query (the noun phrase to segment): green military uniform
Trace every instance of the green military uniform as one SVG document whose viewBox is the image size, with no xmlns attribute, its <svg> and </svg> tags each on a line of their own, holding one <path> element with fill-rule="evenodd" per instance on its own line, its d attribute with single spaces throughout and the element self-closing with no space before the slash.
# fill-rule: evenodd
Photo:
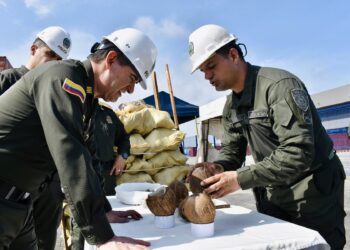
<svg viewBox="0 0 350 250">
<path fill-rule="evenodd" d="M 29 71 L 25 66 L 22 66 L 19 68 L 8 69 L 0 72 L 0 96 L 16 82 L 25 74 Z"/>
<path fill-rule="evenodd" d="M 0 248 L 8 247 L 12 244 L 26 244 L 27 249 L 35 249 L 31 209 L 31 199 L 27 197 L 27 193 L 36 194 L 57 169 L 68 203 L 72 212 L 86 240 L 91 244 L 98 244 L 103 243 L 112 238 L 114 234 L 105 215 L 105 198 L 96 174 L 93 168 L 91 156 L 85 144 L 83 135 L 84 125 L 90 119 L 93 102 L 93 71 L 89 60 L 83 63 L 73 60 L 67 60 L 58 62 L 49 62 L 37 67 L 26 74 L 12 87 L 0 97 L 0 241 Z"/>
<path fill-rule="evenodd" d="M 344 183 L 345 175 L 343 167 L 333 149 L 333 144 L 321 123 L 315 107 L 302 82 L 295 76 L 286 71 L 270 68 L 262 68 L 248 64 L 248 72 L 246 77 L 244 90 L 240 94 L 233 93 L 228 96 L 223 112 L 224 136 L 222 143 L 222 149 L 216 162 L 222 164 L 226 170 L 237 170 L 238 180 L 242 189 L 254 188 L 258 204 L 258 210 L 262 212 L 318 231 L 334 249 L 340 249 L 345 245 L 344 212 Z M 245 160 L 246 148 L 249 143 L 256 164 L 240 167 Z"/>
<path fill-rule="evenodd" d="M 126 132 L 123 125 L 112 109 L 97 104 L 93 117 L 91 126 L 88 130 L 92 130 L 87 141 L 91 153 L 94 157 L 94 164 L 95 168 L 99 167 L 99 169 L 95 169 L 99 174 L 100 180 L 106 195 L 114 195 L 115 191 L 116 179 L 115 175 L 109 175 L 115 159 L 114 145 L 118 147 L 118 154 L 129 155 L 130 151 L 130 145 L 129 136 Z M 71 243 L 71 250 L 84 250 L 84 240 L 74 219 L 70 222 L 72 226 L 71 231 L 72 238 Z M 111 210 L 110 206 L 106 205 L 105 210 L 107 212 Z M 105 204 L 109 204 L 108 200 Z"/>
<path fill-rule="evenodd" d="M 106 195 L 115 195 L 116 178 L 115 175 L 111 175 L 109 174 L 112 168 L 116 156 L 113 148 L 117 147 L 118 154 L 123 156 L 124 159 L 126 159 L 130 153 L 130 145 L 129 136 L 126 132 L 122 123 L 116 115 L 113 110 L 105 106 L 99 105 L 96 110 L 95 119 L 95 123 L 94 136 L 96 147 L 96 157 L 100 163 L 101 171 L 101 175 L 103 176 L 104 184 L 104 188 Z"/>
<path fill-rule="evenodd" d="M 61 191 L 60 182 L 56 171 L 53 177 L 51 182 L 48 187 L 43 190 L 39 197 L 35 197 L 33 204 L 33 211 L 35 230 L 36 235 L 38 243 L 38 250 L 54 250 L 56 241 L 57 232 L 61 219 L 62 215 L 62 211 L 63 195 Z M 16 82 L 25 74 L 29 71 L 25 66 L 18 68 L 10 69 L 0 72 L 0 95 L 2 94 Z"/>
</svg>

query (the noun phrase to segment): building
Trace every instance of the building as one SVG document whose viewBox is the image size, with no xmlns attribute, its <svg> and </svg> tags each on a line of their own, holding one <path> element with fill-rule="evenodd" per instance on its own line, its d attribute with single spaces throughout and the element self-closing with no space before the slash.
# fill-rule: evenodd
<svg viewBox="0 0 350 250">
<path fill-rule="evenodd" d="M 6 56 L 0 56 L 0 73 L 3 70 L 7 69 L 12 68 L 12 66 Z"/>
<path fill-rule="evenodd" d="M 350 150 L 350 141 L 348 137 L 348 129 L 350 121 L 350 84 L 311 95 L 311 97 L 317 109 L 324 127 L 334 143 L 334 147 L 338 152 Z M 220 140 L 223 136 L 222 121 L 222 112 L 226 100 L 226 96 L 224 96 L 204 105 L 200 106 L 199 111 L 200 115 L 199 120 L 200 126 L 199 139 L 194 141 L 198 142 L 197 154 L 199 154 L 198 161 L 210 161 L 215 159 L 220 148 Z M 187 138 L 188 141 L 193 139 Z M 188 145 L 194 143 L 187 143 Z M 186 146 L 186 142 L 183 144 Z M 249 148 L 247 153 L 249 154 Z"/>
</svg>

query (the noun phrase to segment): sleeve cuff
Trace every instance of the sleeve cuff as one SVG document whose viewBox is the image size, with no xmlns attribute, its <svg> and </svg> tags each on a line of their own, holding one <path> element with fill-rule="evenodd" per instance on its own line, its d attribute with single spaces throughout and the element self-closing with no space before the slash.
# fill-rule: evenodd
<svg viewBox="0 0 350 250">
<path fill-rule="evenodd" d="M 82 232 L 86 241 L 91 245 L 103 244 L 104 243 L 111 239 L 114 235 L 114 233 L 104 213 L 103 216 L 101 216 L 95 217 L 91 224 L 87 227 L 85 227 L 81 228 L 81 232 Z"/>
<path fill-rule="evenodd" d="M 251 171 L 250 166 L 246 166 L 238 169 L 237 170 L 238 177 L 238 181 L 240 185 L 242 190 L 248 189 L 254 187 L 253 182 L 254 180 L 253 175 Z"/>
</svg>

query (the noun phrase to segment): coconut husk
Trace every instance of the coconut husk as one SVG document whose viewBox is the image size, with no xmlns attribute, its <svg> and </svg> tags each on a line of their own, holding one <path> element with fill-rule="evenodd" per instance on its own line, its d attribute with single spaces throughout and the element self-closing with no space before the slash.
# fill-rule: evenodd
<svg viewBox="0 0 350 250">
<path fill-rule="evenodd" d="M 188 190 L 184 183 L 183 183 L 179 181 L 173 181 L 169 186 L 170 190 L 171 188 L 175 194 L 176 198 L 176 207 L 179 207 L 180 202 L 189 196 Z"/>
<path fill-rule="evenodd" d="M 203 193 L 198 193 L 200 194 L 194 194 L 188 197 L 180 203 L 179 209 L 179 213 L 182 218 L 196 224 L 206 224 L 211 223 L 214 221 L 216 212 L 215 206 L 211 199 L 208 195 Z"/>
<path fill-rule="evenodd" d="M 176 209 L 176 196 L 173 190 L 167 187 L 162 187 L 156 190 L 156 191 L 149 194 L 147 200 L 146 198 L 146 203 L 148 207 L 153 214 L 157 216 L 166 216 L 173 215 Z"/>
<path fill-rule="evenodd" d="M 205 168 L 203 167 L 198 167 L 197 169 L 196 167 L 190 176 L 189 179 L 190 190 L 194 193 L 201 193 L 206 187 L 200 185 L 201 181 L 213 175 Z"/>
</svg>

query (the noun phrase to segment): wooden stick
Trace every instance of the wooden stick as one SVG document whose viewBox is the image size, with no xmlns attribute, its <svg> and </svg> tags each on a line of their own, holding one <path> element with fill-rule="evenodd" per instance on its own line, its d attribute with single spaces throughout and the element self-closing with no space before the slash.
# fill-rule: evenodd
<svg viewBox="0 0 350 250">
<path fill-rule="evenodd" d="M 171 81 L 169 69 L 168 64 L 166 64 L 166 71 L 168 87 L 170 95 L 171 104 L 173 113 L 174 120 L 176 128 L 177 129 L 179 128 L 178 119 L 177 115 L 175 102 L 173 92 Z"/>
<path fill-rule="evenodd" d="M 215 205 L 216 210 L 217 209 L 230 208 L 230 204 L 224 204 L 220 205 Z"/>
<path fill-rule="evenodd" d="M 153 88 L 155 103 L 155 108 L 158 110 L 160 110 L 160 106 L 158 93 L 158 89 L 157 80 L 156 73 L 157 72 L 153 71 L 152 76 Z"/>
</svg>

